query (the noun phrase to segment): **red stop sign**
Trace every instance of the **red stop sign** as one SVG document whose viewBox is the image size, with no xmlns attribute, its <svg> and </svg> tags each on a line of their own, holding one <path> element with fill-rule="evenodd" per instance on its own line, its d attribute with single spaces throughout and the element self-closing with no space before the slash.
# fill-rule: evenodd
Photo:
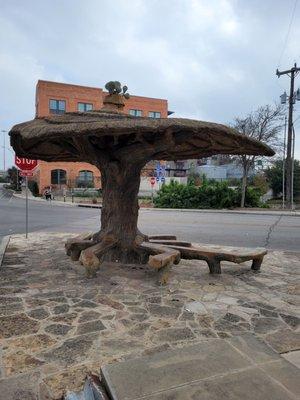
<svg viewBox="0 0 300 400">
<path fill-rule="evenodd" d="M 20 169 L 24 171 L 30 171 L 34 169 L 37 165 L 38 164 L 37 160 L 33 160 L 21 157 L 15 156 L 15 165 Z"/>
</svg>

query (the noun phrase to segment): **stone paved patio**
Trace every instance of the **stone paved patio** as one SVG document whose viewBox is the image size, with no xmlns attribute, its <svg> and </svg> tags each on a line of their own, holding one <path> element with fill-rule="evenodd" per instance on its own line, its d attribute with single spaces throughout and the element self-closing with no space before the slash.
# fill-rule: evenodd
<svg viewBox="0 0 300 400">
<path fill-rule="evenodd" d="M 100 366 L 114 361 L 123 360 L 217 337 L 226 338 L 248 332 L 254 333 L 279 353 L 291 353 L 284 356 L 296 360 L 300 345 L 299 310 L 300 298 L 299 275 L 300 255 L 280 252 L 270 252 L 265 258 L 261 273 L 255 273 L 246 265 L 224 263 L 222 276 L 209 276 L 206 263 L 198 261 L 183 261 L 172 269 L 169 286 L 165 287 L 156 286 L 156 275 L 146 267 L 103 265 L 95 279 L 87 279 L 79 263 L 73 263 L 64 253 L 63 243 L 70 234 L 31 234 L 27 242 L 22 235 L 12 236 L 0 273 L 0 397 L 14 399 L 59 399 L 65 389 L 77 390 L 81 388 L 85 375 L 89 371 L 99 373 Z"/>
</svg>

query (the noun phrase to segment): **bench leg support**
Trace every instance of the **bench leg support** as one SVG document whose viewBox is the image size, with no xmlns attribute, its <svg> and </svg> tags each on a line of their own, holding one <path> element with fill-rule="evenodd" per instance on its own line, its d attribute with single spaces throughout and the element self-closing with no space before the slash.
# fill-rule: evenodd
<svg viewBox="0 0 300 400">
<path fill-rule="evenodd" d="M 207 261 L 210 272 L 210 274 L 221 274 L 221 270 L 220 261 L 215 259 L 210 259 Z"/>
<path fill-rule="evenodd" d="M 253 260 L 251 268 L 253 270 L 258 271 L 260 270 L 263 259 L 263 257 L 254 259 Z"/>
<path fill-rule="evenodd" d="M 168 264 L 160 269 L 159 268 L 158 275 L 158 284 L 162 286 L 167 284 L 169 279 L 169 275 L 171 267 L 171 263 Z"/>
</svg>

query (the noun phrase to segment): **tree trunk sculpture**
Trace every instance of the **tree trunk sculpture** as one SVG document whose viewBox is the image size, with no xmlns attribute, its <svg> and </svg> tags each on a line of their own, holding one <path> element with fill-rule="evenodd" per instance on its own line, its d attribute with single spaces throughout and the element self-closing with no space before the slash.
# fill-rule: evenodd
<svg viewBox="0 0 300 400">
<path fill-rule="evenodd" d="M 40 118 L 13 127 L 10 133 L 12 145 L 18 156 L 49 161 L 83 161 L 96 165 L 101 172 L 103 199 L 101 218 L 101 228 L 99 232 L 86 234 L 71 240 L 66 245 L 67 253 L 75 260 L 80 259 L 87 268 L 90 275 L 94 274 L 102 260 L 126 263 L 146 263 L 149 257 L 149 264 L 158 269 L 166 267 L 172 262 L 180 262 L 180 252 L 158 243 L 150 243 L 146 235 L 140 233 L 137 227 L 138 215 L 138 195 L 141 171 L 145 164 L 151 160 L 175 160 L 206 157 L 216 154 L 261 154 L 270 156 L 275 153 L 267 146 L 257 141 L 241 135 L 232 129 L 222 125 L 192 120 L 171 118 L 157 119 L 137 117 L 121 114 L 124 103 L 122 95 L 118 93 L 110 93 L 104 101 L 104 108 L 99 111 L 68 113 L 63 115 Z M 160 239 L 167 240 L 167 236 Z"/>
</svg>

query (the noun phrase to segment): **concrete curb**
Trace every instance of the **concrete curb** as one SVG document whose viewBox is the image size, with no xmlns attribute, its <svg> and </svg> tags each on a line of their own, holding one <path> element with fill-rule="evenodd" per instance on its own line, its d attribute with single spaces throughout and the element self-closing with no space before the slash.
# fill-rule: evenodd
<svg viewBox="0 0 300 400">
<path fill-rule="evenodd" d="M 98 204 L 91 204 L 77 203 L 77 207 L 84 208 L 89 208 L 102 209 L 102 205 Z"/>
<path fill-rule="evenodd" d="M 0 267 L 1 267 L 5 253 L 7 247 L 10 239 L 10 235 L 6 236 L 4 236 L 1 241 L 0 244 Z"/>
<path fill-rule="evenodd" d="M 49 204 L 56 205 L 69 206 L 74 207 L 93 208 L 97 208 L 101 209 L 102 207 L 102 205 L 98 204 L 91 204 L 66 202 L 62 201 L 55 200 L 51 200 L 51 203 Z M 31 196 L 29 196 L 28 199 L 31 200 L 39 202 L 49 203 L 49 201 L 48 201 L 43 198 Z M 17 198 L 19 198 L 25 200 L 25 199 L 24 195 L 21 194 L 13 193 L 13 196 Z"/>
<path fill-rule="evenodd" d="M 59 205 L 76 207 L 79 204 L 77 203 L 73 203 L 60 201 L 52 200 L 50 204 Z M 42 198 L 38 197 L 30 196 L 29 194 L 28 199 L 30 201 L 34 201 L 48 203 L 50 202 Z M 21 194 L 13 193 L 13 197 L 25 200 L 25 196 Z"/>
<path fill-rule="evenodd" d="M 179 212 L 207 213 L 236 214 L 259 215 L 286 216 L 291 216 L 300 217 L 300 212 L 288 211 L 266 211 L 252 210 L 254 211 L 248 210 L 238 210 L 216 209 L 190 209 L 156 208 L 143 208 L 145 207 L 139 209 L 142 210 L 151 211 L 156 212 L 154 211 Z"/>
<path fill-rule="evenodd" d="M 186 209 L 164 208 L 151 208 L 141 207 L 140 210 L 150 211 L 154 212 L 158 211 L 173 212 L 181 212 L 214 213 L 240 214 L 255 215 L 288 216 L 300 217 L 300 211 L 284 211 L 280 210 L 276 211 L 258 210 L 249 210 L 251 209 L 244 210 L 212 209 Z M 70 206 L 75 207 L 86 208 L 90 208 L 101 209 L 103 205 L 96 204 L 73 203 L 53 200 L 51 204 L 55 205 Z M 39 201 L 42 202 L 46 202 L 45 199 L 33 197 L 29 197 L 29 200 Z M 23 195 L 21 195 L 14 193 L 13 196 L 17 198 L 25 199 Z"/>
</svg>

